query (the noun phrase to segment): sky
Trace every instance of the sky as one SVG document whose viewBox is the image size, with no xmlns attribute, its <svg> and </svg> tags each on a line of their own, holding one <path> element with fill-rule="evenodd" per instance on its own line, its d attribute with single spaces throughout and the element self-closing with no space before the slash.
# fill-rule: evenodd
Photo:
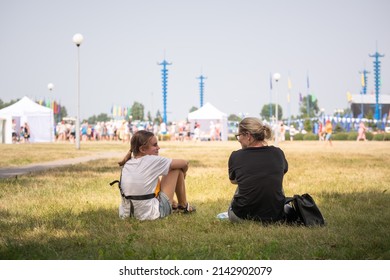
<svg viewBox="0 0 390 280">
<path fill-rule="evenodd" d="M 80 47 L 80 110 L 82 119 L 102 113 L 110 114 L 112 106 L 131 106 L 135 102 L 141 103 L 154 116 L 158 109 L 163 114 L 162 82 L 160 62 L 165 60 L 173 64 L 168 67 L 167 117 L 169 121 L 185 119 L 192 107 L 200 107 L 199 75 L 207 77 L 204 81 L 204 103 L 209 102 L 221 111 L 227 114 L 258 116 L 264 105 L 277 102 L 283 107 L 283 117 L 298 114 L 299 92 L 305 97 L 309 92 L 317 98 L 319 107 L 329 114 L 348 107 L 347 92 L 358 95 L 361 90 L 361 76 L 359 72 L 365 69 L 369 71 L 367 89 L 369 93 L 374 92 L 374 79 L 373 60 L 369 55 L 378 52 L 385 55 L 381 60 L 381 94 L 390 94 L 390 16 L 390 0 L 333 0 L 321 1 L 299 0 L 292 1 L 284 0 L 267 1 L 259 0 L 145 0 L 141 1 L 125 0 L 100 1 L 96 0 L 0 0 L 0 98 L 5 102 L 26 96 L 34 100 L 45 99 L 57 101 L 66 107 L 69 116 L 76 116 L 77 94 L 77 48 L 71 39 L 75 33 L 82 33 L 84 40 Z M 279 72 L 282 78 L 270 91 L 270 75 Z M 48 88 L 49 82 L 55 86 L 51 92 Z M 290 92 L 290 104 L 286 101 Z M 291 89 L 287 86 L 290 78 Z M 309 77 L 309 90 L 306 86 Z"/>
</svg>

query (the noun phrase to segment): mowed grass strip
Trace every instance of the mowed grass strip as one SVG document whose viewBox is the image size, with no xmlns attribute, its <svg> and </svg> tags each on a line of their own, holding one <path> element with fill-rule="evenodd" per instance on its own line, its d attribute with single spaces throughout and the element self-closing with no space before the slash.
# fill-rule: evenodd
<svg viewBox="0 0 390 280">
<path fill-rule="evenodd" d="M 326 220 L 326 226 L 310 228 L 284 225 L 272 225 L 266 226 L 253 222 L 238 224 L 218 220 L 215 215 L 226 210 L 235 190 L 228 180 L 227 162 L 231 151 L 241 148 L 237 142 L 160 142 L 161 149 L 160 154 L 169 157 L 189 159 L 190 167 L 186 180 L 189 202 L 197 206 L 197 212 L 191 215 L 175 214 L 164 219 L 153 221 L 122 220 L 118 218 L 119 193 L 117 187 L 110 187 L 108 183 L 119 178 L 120 172 L 117 162 L 120 158 L 101 160 L 0 180 L 0 259 L 209 259 L 390 259 L 390 239 L 388 233 L 390 226 L 390 171 L 390 144 L 383 142 L 334 142 L 332 148 L 321 142 L 284 142 L 280 144 L 289 163 L 289 171 L 285 177 L 284 186 L 286 195 L 309 193 L 314 197 Z M 12 153 L 19 156 L 20 163 L 32 158 L 32 162 L 46 161 L 78 156 L 82 153 L 89 154 L 111 150 L 127 152 L 129 144 L 107 143 L 89 143 L 76 152 L 73 145 L 59 144 L 2 145 L 2 166 L 9 166 L 14 159 L 3 146 L 12 147 Z"/>
</svg>

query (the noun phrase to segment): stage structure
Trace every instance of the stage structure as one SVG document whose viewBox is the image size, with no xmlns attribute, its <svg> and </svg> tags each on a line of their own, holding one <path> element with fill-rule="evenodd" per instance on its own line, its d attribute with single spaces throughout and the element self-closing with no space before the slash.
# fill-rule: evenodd
<svg viewBox="0 0 390 280">
<path fill-rule="evenodd" d="M 379 105 L 379 99 L 381 82 L 380 71 L 380 64 L 381 62 L 379 60 L 380 57 L 384 57 L 384 55 L 378 53 L 378 51 L 376 51 L 376 53 L 372 55 L 369 55 L 369 57 L 373 57 L 374 59 L 374 65 L 375 85 L 375 112 L 374 116 L 375 120 L 380 120 L 382 116 L 381 109 Z"/>
<path fill-rule="evenodd" d="M 166 125 L 167 123 L 167 83 L 168 71 L 167 66 L 173 64 L 168 62 L 164 59 L 163 62 L 159 63 L 158 64 L 158 65 L 162 65 L 163 67 L 161 71 L 162 75 L 162 85 L 163 103 L 163 121 Z"/>
<path fill-rule="evenodd" d="M 367 95 L 359 94 L 351 94 L 351 100 L 350 104 L 353 116 L 353 118 L 359 118 L 357 119 L 367 118 L 367 116 L 372 115 L 376 121 L 382 120 L 382 118 L 387 118 L 388 114 L 390 111 L 390 95 L 386 94 L 382 94 L 380 98 L 380 104 L 376 104 L 377 100 L 375 95 L 371 94 L 365 94 Z M 383 113 L 378 120 L 375 117 L 376 107 L 380 107 Z"/>
<path fill-rule="evenodd" d="M 203 107 L 203 103 L 204 91 L 204 79 L 207 79 L 207 77 L 205 77 L 202 75 L 196 78 L 200 80 L 199 82 L 200 96 L 200 108 Z"/>
</svg>

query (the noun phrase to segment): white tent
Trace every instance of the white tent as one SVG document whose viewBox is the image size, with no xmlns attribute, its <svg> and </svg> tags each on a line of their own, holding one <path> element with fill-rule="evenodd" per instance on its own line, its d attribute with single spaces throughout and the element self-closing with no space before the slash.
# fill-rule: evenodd
<svg viewBox="0 0 390 280">
<path fill-rule="evenodd" d="M 209 103 L 207 103 L 199 109 L 195 111 L 188 114 L 188 121 L 191 122 L 191 128 L 195 128 L 194 127 L 195 122 L 200 125 L 200 138 L 204 140 L 210 140 L 211 136 L 210 135 L 210 131 L 212 128 L 212 126 L 220 126 L 221 140 L 227 141 L 228 137 L 228 128 L 227 115 L 219 110 L 215 107 Z"/>
<path fill-rule="evenodd" d="M 54 121 L 53 110 L 49 108 L 40 105 L 31 100 L 27 97 L 24 97 L 14 104 L 0 110 L 0 143 L 12 143 L 12 121 L 15 121 L 16 125 L 17 134 L 26 121 L 30 128 L 30 142 L 54 142 Z"/>
</svg>

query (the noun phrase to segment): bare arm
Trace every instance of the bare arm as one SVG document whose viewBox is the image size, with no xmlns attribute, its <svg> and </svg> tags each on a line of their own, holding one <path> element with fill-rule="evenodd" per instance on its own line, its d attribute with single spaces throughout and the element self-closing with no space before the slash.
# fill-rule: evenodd
<svg viewBox="0 0 390 280">
<path fill-rule="evenodd" d="M 170 169 L 181 169 L 185 175 L 188 169 L 188 161 L 181 159 L 172 159 L 171 166 L 170 164 Z"/>
</svg>

